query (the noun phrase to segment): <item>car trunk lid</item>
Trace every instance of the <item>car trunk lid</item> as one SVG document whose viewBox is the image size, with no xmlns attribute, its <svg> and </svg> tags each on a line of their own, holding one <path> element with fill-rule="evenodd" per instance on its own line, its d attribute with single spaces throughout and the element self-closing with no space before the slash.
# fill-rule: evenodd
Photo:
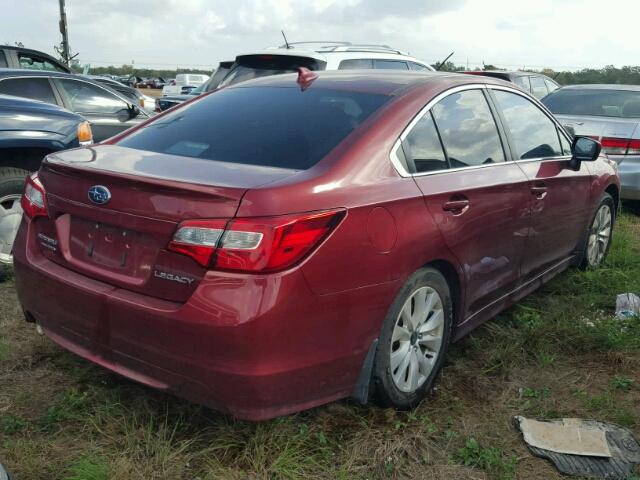
<svg viewBox="0 0 640 480">
<path fill-rule="evenodd" d="M 47 195 L 48 218 L 35 221 L 35 233 L 44 256 L 75 271 L 118 287 L 178 302 L 187 300 L 207 270 L 187 257 L 170 252 L 166 248 L 181 221 L 189 219 L 230 219 L 234 217 L 244 193 L 251 188 L 282 179 L 294 174 L 294 170 L 235 164 L 160 154 L 106 145 L 50 155 L 43 164 L 39 176 Z M 89 189 L 97 186 L 108 189 L 111 198 L 100 205 L 89 199 Z"/>
</svg>

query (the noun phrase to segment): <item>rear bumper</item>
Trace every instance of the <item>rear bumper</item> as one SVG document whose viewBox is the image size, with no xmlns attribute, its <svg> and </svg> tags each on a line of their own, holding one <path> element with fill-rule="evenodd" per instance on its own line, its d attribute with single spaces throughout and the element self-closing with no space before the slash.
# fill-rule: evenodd
<svg viewBox="0 0 640 480">
<path fill-rule="evenodd" d="M 323 296 L 313 295 L 298 268 L 279 275 L 247 276 L 209 272 L 187 304 L 174 303 L 120 289 L 71 271 L 43 257 L 29 232 L 31 224 L 23 219 L 14 254 L 16 286 L 23 309 L 35 318 L 49 337 L 63 347 L 95 363 L 141 383 L 164 390 L 244 419 L 262 420 L 308 408 L 351 395 L 370 343 L 377 337 L 381 323 L 398 285 L 386 284 Z"/>
<path fill-rule="evenodd" d="M 621 198 L 631 200 L 640 200 L 640 156 L 616 156 L 610 155 L 609 158 L 619 163 L 618 167 L 621 184 Z"/>
</svg>

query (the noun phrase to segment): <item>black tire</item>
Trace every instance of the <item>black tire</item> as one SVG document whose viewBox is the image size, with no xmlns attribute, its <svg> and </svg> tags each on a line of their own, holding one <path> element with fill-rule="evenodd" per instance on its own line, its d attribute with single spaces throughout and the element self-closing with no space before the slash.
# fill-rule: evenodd
<svg viewBox="0 0 640 480">
<path fill-rule="evenodd" d="M 29 174 L 29 171 L 21 169 L 9 167 L 0 167 L 0 203 L 3 199 L 10 198 L 16 195 L 20 196 L 23 191 L 25 179 Z M 4 276 L 4 272 L 1 270 L 7 267 L 7 265 L 0 262 L 0 281 Z M 0 209 L 0 216 L 3 216 L 4 209 Z M 2 218 L 0 218 L 0 223 L 2 222 Z M 0 253 L 2 252 L 2 248 L 0 248 Z M 6 242 L 1 246 L 6 245 Z"/>
<path fill-rule="evenodd" d="M 616 217 L 616 206 L 613 197 L 609 194 L 605 192 L 602 196 L 592 216 L 588 226 L 584 233 L 579 256 L 579 268 L 583 270 L 590 269 L 595 269 L 599 267 L 605 259 L 610 249 Z M 589 239 L 598 213 L 603 206 L 607 206 L 610 210 L 611 214 L 611 223 L 609 236 L 607 245 L 603 255 L 596 264 L 592 264 L 588 255 L 589 243 Z"/>
<path fill-rule="evenodd" d="M 413 408 L 427 396 L 442 368 L 451 338 L 451 334 L 454 322 L 450 287 L 442 274 L 434 268 L 423 268 L 413 274 L 399 292 L 391 306 L 384 321 L 380 335 L 373 368 L 374 400 L 380 405 L 384 407 L 390 406 L 401 410 Z M 392 375 L 391 368 L 392 336 L 397 321 L 405 302 L 412 297 L 415 292 L 422 287 L 430 287 L 438 293 L 442 302 L 444 317 L 442 336 L 442 342 L 439 353 L 430 373 L 422 385 L 412 392 L 404 392 L 397 387 Z"/>
</svg>

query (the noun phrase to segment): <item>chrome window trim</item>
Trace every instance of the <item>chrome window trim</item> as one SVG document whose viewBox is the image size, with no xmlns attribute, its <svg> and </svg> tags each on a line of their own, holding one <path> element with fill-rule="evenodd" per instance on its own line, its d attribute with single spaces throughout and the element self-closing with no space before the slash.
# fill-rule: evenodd
<svg viewBox="0 0 640 480">
<path fill-rule="evenodd" d="M 531 159 L 521 160 L 506 159 L 504 162 L 446 169 L 415 173 L 408 172 L 398 157 L 396 152 L 400 149 L 403 142 L 415 126 L 431 109 L 435 104 L 448 96 L 462 91 L 483 89 L 486 90 L 501 90 L 513 93 L 522 97 L 528 100 L 536 106 L 547 116 L 570 144 L 572 143 L 570 139 L 559 122 L 541 102 L 519 89 L 500 85 L 486 84 L 476 83 L 451 88 L 442 92 L 431 100 L 418 112 L 407 126 L 403 130 L 399 137 L 394 144 L 389 155 L 391 163 L 398 174 L 403 178 L 418 177 L 456 172 L 523 163 L 558 160 L 569 160 L 571 156 L 564 155 L 552 157 L 539 157 Z"/>
</svg>

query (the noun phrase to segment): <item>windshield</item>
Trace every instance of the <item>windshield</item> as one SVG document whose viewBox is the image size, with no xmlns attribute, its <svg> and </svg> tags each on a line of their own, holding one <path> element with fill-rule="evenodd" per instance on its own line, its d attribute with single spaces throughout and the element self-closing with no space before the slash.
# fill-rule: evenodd
<svg viewBox="0 0 640 480">
<path fill-rule="evenodd" d="M 552 93 L 541 101 L 555 114 L 617 117 L 622 118 L 640 118 L 640 91 L 584 88 L 586 89 L 561 89 Z"/>
<path fill-rule="evenodd" d="M 236 62 L 223 81 L 220 82 L 219 87 L 222 87 L 261 77 L 280 74 L 296 72 L 299 67 L 305 67 L 311 70 L 323 70 L 327 63 L 312 58 L 284 55 L 246 55 L 237 57 Z"/>
<path fill-rule="evenodd" d="M 124 147 L 169 154 L 235 163 L 276 167 L 300 170 L 309 168 L 317 163 L 382 105 L 388 100 L 389 96 L 357 92 L 316 89 L 255 87 L 222 89 L 163 117 L 126 137 L 118 144 Z"/>
</svg>

